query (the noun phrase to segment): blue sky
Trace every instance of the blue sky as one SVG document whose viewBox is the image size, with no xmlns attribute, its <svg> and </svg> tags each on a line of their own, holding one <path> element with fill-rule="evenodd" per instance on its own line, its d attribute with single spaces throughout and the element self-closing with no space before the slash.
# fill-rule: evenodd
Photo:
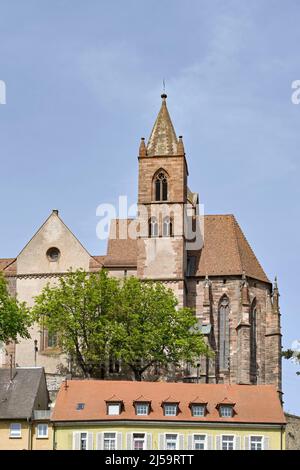
<svg viewBox="0 0 300 470">
<path fill-rule="evenodd" d="M 1 214 L 0 257 L 15 257 L 53 208 L 58 209 L 64 220 L 92 254 L 103 254 L 107 246 L 96 238 L 96 207 L 103 202 L 116 203 L 118 196 L 124 194 L 134 204 L 137 192 L 137 158 L 140 136 L 148 137 L 159 108 L 163 77 L 166 81 L 168 105 L 177 133 L 183 135 L 190 169 L 190 187 L 199 193 L 206 213 L 234 213 L 270 279 L 278 275 L 280 291 L 284 347 L 290 347 L 292 342 L 300 337 L 300 316 L 298 307 L 300 238 L 299 187 L 300 107 L 291 103 L 291 82 L 300 78 L 299 54 L 300 34 L 299 22 L 300 6 L 299 0 L 226 0 L 190 0 L 186 2 L 175 0 L 106 0 L 18 0 L 0 0 L 0 80 L 4 80 L 7 88 L 7 105 L 0 105 L 0 151 L 1 167 L 0 208 Z M 297 367 L 284 361 L 285 410 L 300 414 L 299 392 L 300 378 L 295 375 Z"/>
</svg>

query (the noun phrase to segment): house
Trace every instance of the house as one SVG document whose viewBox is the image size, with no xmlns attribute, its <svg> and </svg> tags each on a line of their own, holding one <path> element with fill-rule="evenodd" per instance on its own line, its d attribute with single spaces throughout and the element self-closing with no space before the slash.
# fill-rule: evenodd
<svg viewBox="0 0 300 470">
<path fill-rule="evenodd" d="M 49 398 L 44 370 L 41 366 L 34 368 L 0 369 L 0 450 L 50 450 L 52 447 L 52 429 L 50 421 Z"/>
<path fill-rule="evenodd" d="M 58 450 L 147 450 L 243 450 L 247 449 L 258 450 L 281 450 L 285 448 L 285 419 L 276 387 L 269 385 L 192 384 L 182 383 L 84 380 L 68 380 L 63 383 L 58 394 L 51 420 L 53 424 L 54 448 Z"/>
</svg>

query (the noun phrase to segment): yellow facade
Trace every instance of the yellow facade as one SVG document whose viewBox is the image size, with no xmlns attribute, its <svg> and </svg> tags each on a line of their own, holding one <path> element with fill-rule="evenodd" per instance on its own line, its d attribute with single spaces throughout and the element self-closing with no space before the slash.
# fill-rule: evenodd
<svg viewBox="0 0 300 470">
<path fill-rule="evenodd" d="M 11 421 L 0 421 L 0 450 L 53 450 L 53 436 L 52 427 L 50 423 L 48 423 L 48 433 L 47 437 L 38 437 L 37 428 L 39 423 L 33 422 L 28 422 L 25 420 L 20 420 L 16 419 Z M 11 437 L 11 425 L 12 423 L 21 425 L 20 433 L 20 437 Z"/>
<path fill-rule="evenodd" d="M 267 444 L 267 450 L 284 450 L 285 446 L 285 431 L 281 426 L 275 427 L 268 426 L 264 427 L 255 426 L 216 426 L 212 425 L 203 427 L 174 425 L 170 426 L 154 424 L 144 425 L 139 424 L 127 426 L 122 426 L 111 423 L 103 425 L 87 425 L 80 423 L 76 423 L 66 426 L 55 425 L 55 436 L 54 434 L 55 448 L 58 450 L 69 450 L 74 449 L 74 433 L 90 433 L 92 436 L 92 443 L 89 449 L 102 449 L 103 445 L 99 445 L 99 437 L 100 433 L 120 433 L 119 446 L 119 450 L 128 450 L 128 441 L 130 433 L 139 433 L 151 436 L 148 442 L 152 442 L 150 450 L 163 450 L 160 445 L 161 436 L 165 434 L 176 434 L 181 437 L 180 441 L 183 448 L 178 445 L 177 450 L 190 450 L 191 436 L 194 434 L 207 436 L 206 441 L 210 442 L 209 448 L 212 450 L 217 450 L 217 442 L 221 440 L 217 437 L 223 435 L 235 437 L 235 442 L 238 442 L 236 450 L 245 450 L 247 445 L 246 443 L 249 436 L 261 436 Z"/>
</svg>

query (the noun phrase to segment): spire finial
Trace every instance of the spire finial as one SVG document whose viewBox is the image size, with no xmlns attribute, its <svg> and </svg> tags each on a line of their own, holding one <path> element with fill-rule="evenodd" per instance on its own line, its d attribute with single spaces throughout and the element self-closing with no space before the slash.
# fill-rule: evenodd
<svg viewBox="0 0 300 470">
<path fill-rule="evenodd" d="M 161 95 L 162 100 L 163 98 L 163 102 L 165 101 L 167 97 L 166 90 L 165 79 L 163 79 L 163 93 Z"/>
</svg>

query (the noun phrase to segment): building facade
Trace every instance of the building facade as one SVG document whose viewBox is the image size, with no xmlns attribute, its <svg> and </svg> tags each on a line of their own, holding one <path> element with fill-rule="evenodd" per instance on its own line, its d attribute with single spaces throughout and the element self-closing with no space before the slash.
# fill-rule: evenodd
<svg viewBox="0 0 300 470">
<path fill-rule="evenodd" d="M 45 373 L 42 367 L 30 368 L 0 369 L 0 450 L 51 450 L 53 446 L 52 426 L 50 422 L 49 395 L 47 388 Z"/>
<path fill-rule="evenodd" d="M 281 335 L 279 301 L 279 294 L 276 281 L 272 286 L 233 215 L 202 215 L 199 210 L 199 198 L 197 193 L 191 191 L 188 186 L 188 166 L 182 137 L 177 137 L 167 108 L 166 96 L 164 93 L 160 110 L 147 143 L 142 138 L 139 150 L 138 215 L 135 220 L 112 220 L 106 256 L 91 256 L 63 222 L 56 209 L 15 259 L 0 259 L 0 268 L 6 276 L 12 294 L 32 306 L 35 297 L 47 283 L 54 284 L 58 278 L 67 274 L 68 270 L 80 268 L 92 272 L 106 268 L 111 275 L 121 278 L 132 275 L 144 280 L 160 281 L 172 288 L 178 299 L 179 305 L 191 307 L 194 311 L 207 342 L 216 353 L 215 358 L 199 358 L 199 368 L 193 369 L 187 364 L 182 366 L 181 370 L 173 371 L 170 380 L 226 384 L 273 384 L 281 392 Z M 60 382 L 68 370 L 68 359 L 61 355 L 56 343 L 56 339 L 38 324 L 31 329 L 31 340 L 20 340 L 17 344 L 1 345 L 0 366 L 7 367 L 11 358 L 19 366 L 45 366 L 50 391 L 58 389 Z M 106 377 L 112 377 L 109 369 Z"/>
<path fill-rule="evenodd" d="M 54 437 L 54 448 L 60 450 L 281 450 L 285 449 L 285 419 L 276 388 L 272 386 L 167 383 L 157 382 L 122 382 L 88 380 L 84 381 L 74 380 L 62 384 L 56 401 L 52 417 Z"/>
</svg>

